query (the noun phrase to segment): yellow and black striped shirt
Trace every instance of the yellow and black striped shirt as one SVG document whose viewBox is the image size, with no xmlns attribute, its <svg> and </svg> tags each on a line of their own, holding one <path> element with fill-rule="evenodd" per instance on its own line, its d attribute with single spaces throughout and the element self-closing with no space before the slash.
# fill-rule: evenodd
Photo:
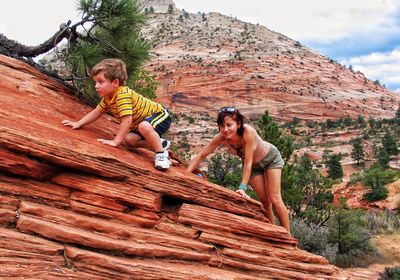
<svg viewBox="0 0 400 280">
<path fill-rule="evenodd" d="M 163 109 L 162 105 L 147 98 L 135 92 L 134 90 L 130 89 L 126 86 L 120 86 L 114 95 L 111 99 L 102 98 L 100 102 L 96 107 L 102 114 L 108 110 L 120 121 L 123 116 L 132 115 L 132 119 L 131 130 L 136 130 L 139 124 L 146 118 L 154 114 L 162 111 Z"/>
</svg>

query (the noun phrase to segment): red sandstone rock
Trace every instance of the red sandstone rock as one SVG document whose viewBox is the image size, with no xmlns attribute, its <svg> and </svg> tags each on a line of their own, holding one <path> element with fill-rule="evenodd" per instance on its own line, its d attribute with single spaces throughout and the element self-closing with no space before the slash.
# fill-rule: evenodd
<svg viewBox="0 0 400 280">
<path fill-rule="evenodd" d="M 0 168 L 6 172 L 24 177 L 36 178 L 37 180 L 44 181 L 50 178 L 54 175 L 56 170 L 52 167 L 48 165 L 40 163 L 41 162 L 34 161 L 22 155 L 15 154 L 8 150 L 0 149 L 0 158 L 4 159 L 0 163 Z"/>
<path fill-rule="evenodd" d="M 0 56 L 0 145 L 3 161 L 12 163 L 0 165 L 0 269 L 0 277 L 51 279 L 71 278 L 80 279 L 188 279 L 346 279 L 340 272 L 323 258 L 295 248 L 297 241 L 289 236 L 283 227 L 271 225 L 261 213 L 260 203 L 245 199 L 232 191 L 204 181 L 185 171 L 183 167 L 177 166 L 165 172 L 154 170 L 152 159 L 153 152 L 140 149 L 113 148 L 101 144 L 95 139 L 111 137 L 117 127 L 106 115 L 94 124 L 78 130 L 73 130 L 60 124 L 63 119 L 77 119 L 92 109 L 83 104 L 64 87 L 20 61 Z M 32 166 L 32 171 L 24 172 L 22 167 L 12 170 L 20 158 L 25 167 Z M 49 181 L 41 182 L 44 178 L 42 172 L 50 176 Z M 48 173 L 44 170 L 57 170 Z"/>
<path fill-rule="evenodd" d="M 368 187 L 365 186 L 360 183 L 356 183 L 354 186 L 349 186 L 345 183 L 339 184 L 335 186 L 334 191 L 334 203 L 339 204 L 339 199 L 342 197 L 346 199 L 346 203 L 352 208 L 367 209 L 376 209 L 385 210 L 383 209 L 394 211 L 398 208 L 398 204 L 400 200 L 400 179 L 394 182 L 386 185 L 385 187 L 388 191 L 388 197 L 384 200 L 373 202 L 369 202 L 363 198 L 364 194 L 370 191 Z"/>
</svg>

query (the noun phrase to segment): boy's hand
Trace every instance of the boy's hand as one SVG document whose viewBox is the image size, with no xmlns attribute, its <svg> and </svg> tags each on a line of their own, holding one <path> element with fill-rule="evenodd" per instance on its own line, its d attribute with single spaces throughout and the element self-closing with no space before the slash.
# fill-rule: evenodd
<svg viewBox="0 0 400 280">
<path fill-rule="evenodd" d="M 82 126 L 78 123 L 80 122 L 75 122 L 67 120 L 63 120 L 62 123 L 63 124 L 66 126 L 69 126 L 73 128 L 74 129 L 78 129 Z"/>
<path fill-rule="evenodd" d="M 98 141 L 102 143 L 113 147 L 117 147 L 119 145 L 113 140 L 97 139 Z"/>
</svg>

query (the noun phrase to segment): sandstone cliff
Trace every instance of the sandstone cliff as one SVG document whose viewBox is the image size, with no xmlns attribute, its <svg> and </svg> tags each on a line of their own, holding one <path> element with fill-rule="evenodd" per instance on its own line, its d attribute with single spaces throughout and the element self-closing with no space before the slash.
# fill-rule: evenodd
<svg viewBox="0 0 400 280">
<path fill-rule="evenodd" d="M 179 125 L 172 127 L 170 136 L 177 145 L 177 150 L 189 158 L 192 152 L 197 153 L 216 132 L 215 117 L 219 107 L 235 105 L 249 120 L 257 120 L 267 109 L 277 122 L 292 121 L 294 117 L 311 121 L 322 121 L 348 116 L 354 118 L 361 114 L 367 120 L 370 116 L 376 119 L 393 117 L 400 101 L 400 95 L 386 89 L 377 82 L 370 81 L 360 72 L 355 72 L 287 37 L 264 26 L 247 23 L 234 18 L 216 13 L 202 13 L 192 14 L 176 8 L 172 0 L 143 0 L 144 9 L 154 8 L 154 13 L 150 12 L 148 24 L 143 30 L 144 37 L 153 43 L 152 58 L 145 67 L 155 75 L 160 84 L 157 90 L 158 101 L 169 107 L 178 117 Z M 59 74 L 69 76 L 65 66 L 53 53 L 42 60 L 44 67 L 58 70 Z M 171 6 L 173 11 L 168 11 Z M 196 120 L 190 122 L 184 120 Z"/>
<path fill-rule="evenodd" d="M 318 121 L 346 116 L 355 117 L 361 115 L 367 117 L 384 118 L 393 117 L 400 100 L 399 95 L 387 90 L 376 81 L 370 81 L 360 72 L 355 72 L 289 38 L 266 27 L 243 22 L 234 18 L 216 13 L 205 13 L 192 14 L 184 11 L 177 10 L 173 13 L 156 13 L 152 14 L 148 25 L 143 32 L 145 37 L 154 43 L 153 53 L 154 57 L 146 67 L 159 78 L 160 86 L 158 90 L 159 101 L 169 105 L 176 113 L 210 112 L 213 116 L 220 106 L 234 105 L 241 109 L 247 117 L 258 117 L 267 109 L 277 120 L 288 121 L 294 117 Z"/>
<path fill-rule="evenodd" d="M 94 124 L 75 131 L 62 125 L 62 119 L 78 119 L 91 109 L 82 103 L 63 86 L 20 61 L 0 55 L 0 81 L 1 85 L 0 124 L 0 278 L 5 279 L 168 279 L 347 279 L 345 275 L 322 257 L 310 254 L 296 247 L 297 242 L 281 227 L 271 224 L 262 216 L 259 202 L 242 198 L 230 190 L 204 181 L 186 172 L 183 167 L 176 166 L 165 172 L 154 170 L 152 162 L 153 153 L 143 148 L 113 148 L 97 142 L 96 138 L 111 138 L 117 126 L 110 116 L 104 116 Z"/>
</svg>

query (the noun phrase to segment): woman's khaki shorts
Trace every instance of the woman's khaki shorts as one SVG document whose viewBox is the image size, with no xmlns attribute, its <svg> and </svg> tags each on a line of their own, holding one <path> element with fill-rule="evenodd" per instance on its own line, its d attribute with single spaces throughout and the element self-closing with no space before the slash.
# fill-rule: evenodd
<svg viewBox="0 0 400 280">
<path fill-rule="evenodd" d="M 268 169 L 283 168 L 284 164 L 284 160 L 283 160 L 279 151 L 274 145 L 270 144 L 270 149 L 266 156 L 260 161 L 254 164 L 253 165 L 251 171 L 251 177 L 253 177 L 262 174 Z"/>
</svg>

